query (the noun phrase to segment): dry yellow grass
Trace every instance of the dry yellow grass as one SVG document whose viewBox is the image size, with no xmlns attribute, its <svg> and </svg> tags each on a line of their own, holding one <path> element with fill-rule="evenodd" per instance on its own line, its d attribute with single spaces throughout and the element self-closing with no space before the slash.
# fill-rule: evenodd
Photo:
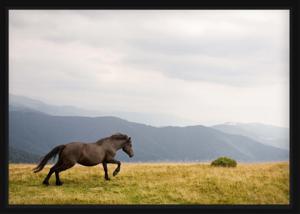
<svg viewBox="0 0 300 214">
<path fill-rule="evenodd" d="M 43 171 L 36 174 L 31 171 L 34 165 L 26 164 L 10 164 L 9 169 L 9 204 L 203 204 L 289 204 L 289 165 L 285 162 L 280 163 L 248 164 L 240 164 L 235 168 L 230 168 L 212 167 L 208 164 L 204 163 L 122 163 L 121 172 L 115 178 L 111 175 L 115 167 L 109 164 L 110 181 L 105 181 L 102 166 L 89 167 L 85 167 L 77 165 L 71 169 L 61 173 L 61 178 L 64 183 L 64 186 L 55 186 L 55 175 L 50 180 L 50 186 L 46 187 L 41 184 L 51 165 L 47 165 Z"/>
</svg>

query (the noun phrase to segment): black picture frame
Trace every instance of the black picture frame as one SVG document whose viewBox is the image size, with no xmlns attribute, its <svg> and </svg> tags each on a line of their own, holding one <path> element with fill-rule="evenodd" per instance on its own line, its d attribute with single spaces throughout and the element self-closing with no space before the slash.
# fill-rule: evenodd
<svg viewBox="0 0 300 214">
<path fill-rule="evenodd" d="M 136 0 L 114 0 L 84 1 L 50 0 L 45 1 L 29 0 L 25 1 L 15 0 L 1 2 L 0 20 L 1 22 L 1 70 L 0 84 L 1 90 L 1 131 L 0 168 L 1 172 L 0 189 L 0 207 L 1 213 L 17 213 L 21 212 L 42 213 L 82 213 L 125 212 L 172 212 L 176 211 L 184 213 L 189 212 L 198 213 L 221 213 L 225 212 L 234 213 L 299 213 L 299 180 L 299 158 L 300 154 L 299 147 L 299 135 L 297 135 L 297 110 L 299 106 L 296 101 L 299 96 L 297 96 L 299 80 L 299 30 L 300 26 L 299 17 L 299 0 L 248 0 L 244 1 L 238 0 L 207 0 L 203 1 L 183 0 L 177 1 L 165 0 L 161 1 L 155 0 L 140 1 Z M 290 205 L 181 205 L 103 205 L 99 206 L 91 205 L 41 205 L 37 206 L 25 205 L 9 205 L 8 202 L 8 78 L 9 74 L 8 61 L 8 55 L 9 51 L 8 46 L 8 11 L 11 9 L 138 9 L 142 10 L 149 9 L 290 9 L 290 191 Z"/>
</svg>

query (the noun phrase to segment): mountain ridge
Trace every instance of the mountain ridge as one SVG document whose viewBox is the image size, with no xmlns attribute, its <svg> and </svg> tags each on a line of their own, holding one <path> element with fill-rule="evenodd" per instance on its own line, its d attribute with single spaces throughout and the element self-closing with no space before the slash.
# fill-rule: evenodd
<svg viewBox="0 0 300 214">
<path fill-rule="evenodd" d="M 226 123 L 216 125 L 210 127 L 228 134 L 237 134 L 242 136 L 249 137 L 264 144 L 273 146 L 279 148 L 285 149 L 289 149 L 289 129 L 276 126 L 269 125 L 258 123 L 238 123 L 234 125 L 229 125 Z"/>
<path fill-rule="evenodd" d="M 56 105 L 48 104 L 45 102 L 39 100 L 26 97 L 21 95 L 9 94 L 9 104 L 18 110 L 23 109 L 39 111 L 52 115 L 63 116 L 78 116 L 93 117 L 110 115 L 114 115 L 117 117 L 125 119 L 129 121 L 133 121 L 139 123 L 151 124 L 153 126 L 157 126 L 159 127 L 169 125 L 177 125 L 178 121 L 187 125 L 192 123 L 187 122 L 186 119 L 178 118 L 174 115 L 162 114 L 154 114 L 142 112 L 119 111 L 109 110 L 104 111 L 86 109 L 74 106 L 68 105 Z"/>
<path fill-rule="evenodd" d="M 10 139 L 10 146 L 41 155 L 43 155 L 56 145 L 63 144 L 74 141 L 93 142 L 101 138 L 109 136 L 116 132 L 122 132 L 127 134 L 132 137 L 136 156 L 135 161 L 208 161 L 219 156 L 229 156 L 235 158 L 240 161 L 259 161 L 286 160 L 288 157 L 288 151 L 265 145 L 243 136 L 226 134 L 212 128 L 200 125 L 196 126 L 178 127 L 155 127 L 137 123 L 133 123 L 119 118 L 110 116 L 102 117 L 62 116 L 55 116 L 33 112 L 10 111 L 10 131 L 9 135 Z M 129 161 L 125 154 L 119 152 L 120 159 Z"/>
</svg>

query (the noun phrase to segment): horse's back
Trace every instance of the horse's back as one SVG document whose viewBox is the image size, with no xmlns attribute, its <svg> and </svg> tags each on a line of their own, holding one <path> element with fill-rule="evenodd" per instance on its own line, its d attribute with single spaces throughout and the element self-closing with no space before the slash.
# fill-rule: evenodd
<svg viewBox="0 0 300 214">
<path fill-rule="evenodd" d="M 82 165 L 88 166 L 92 166 L 96 165 L 100 163 L 104 160 L 105 156 L 105 150 L 103 147 L 103 145 L 99 145 L 95 143 L 70 142 L 72 143 L 65 144 L 65 148 L 61 151 L 60 157 L 63 161 L 75 163 L 78 163 Z"/>
<path fill-rule="evenodd" d="M 75 162 L 80 158 L 84 145 L 84 143 L 78 142 L 70 142 L 72 143 L 65 144 L 65 148 L 62 151 L 60 155 L 61 157 L 62 158 L 66 160 L 75 161 Z"/>
</svg>

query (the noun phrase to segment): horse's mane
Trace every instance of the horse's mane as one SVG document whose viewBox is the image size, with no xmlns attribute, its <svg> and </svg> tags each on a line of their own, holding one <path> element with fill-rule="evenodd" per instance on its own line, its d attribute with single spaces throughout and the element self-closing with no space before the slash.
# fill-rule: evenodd
<svg viewBox="0 0 300 214">
<path fill-rule="evenodd" d="M 112 135 L 108 138 L 120 140 L 127 139 L 128 139 L 128 136 L 124 134 L 120 133 L 117 133 Z"/>
<path fill-rule="evenodd" d="M 115 140 L 124 140 L 128 139 L 128 136 L 124 134 L 120 133 L 116 133 L 112 135 L 109 137 L 103 138 L 97 141 L 97 144 L 101 144 L 105 141 L 110 139 Z"/>
</svg>

